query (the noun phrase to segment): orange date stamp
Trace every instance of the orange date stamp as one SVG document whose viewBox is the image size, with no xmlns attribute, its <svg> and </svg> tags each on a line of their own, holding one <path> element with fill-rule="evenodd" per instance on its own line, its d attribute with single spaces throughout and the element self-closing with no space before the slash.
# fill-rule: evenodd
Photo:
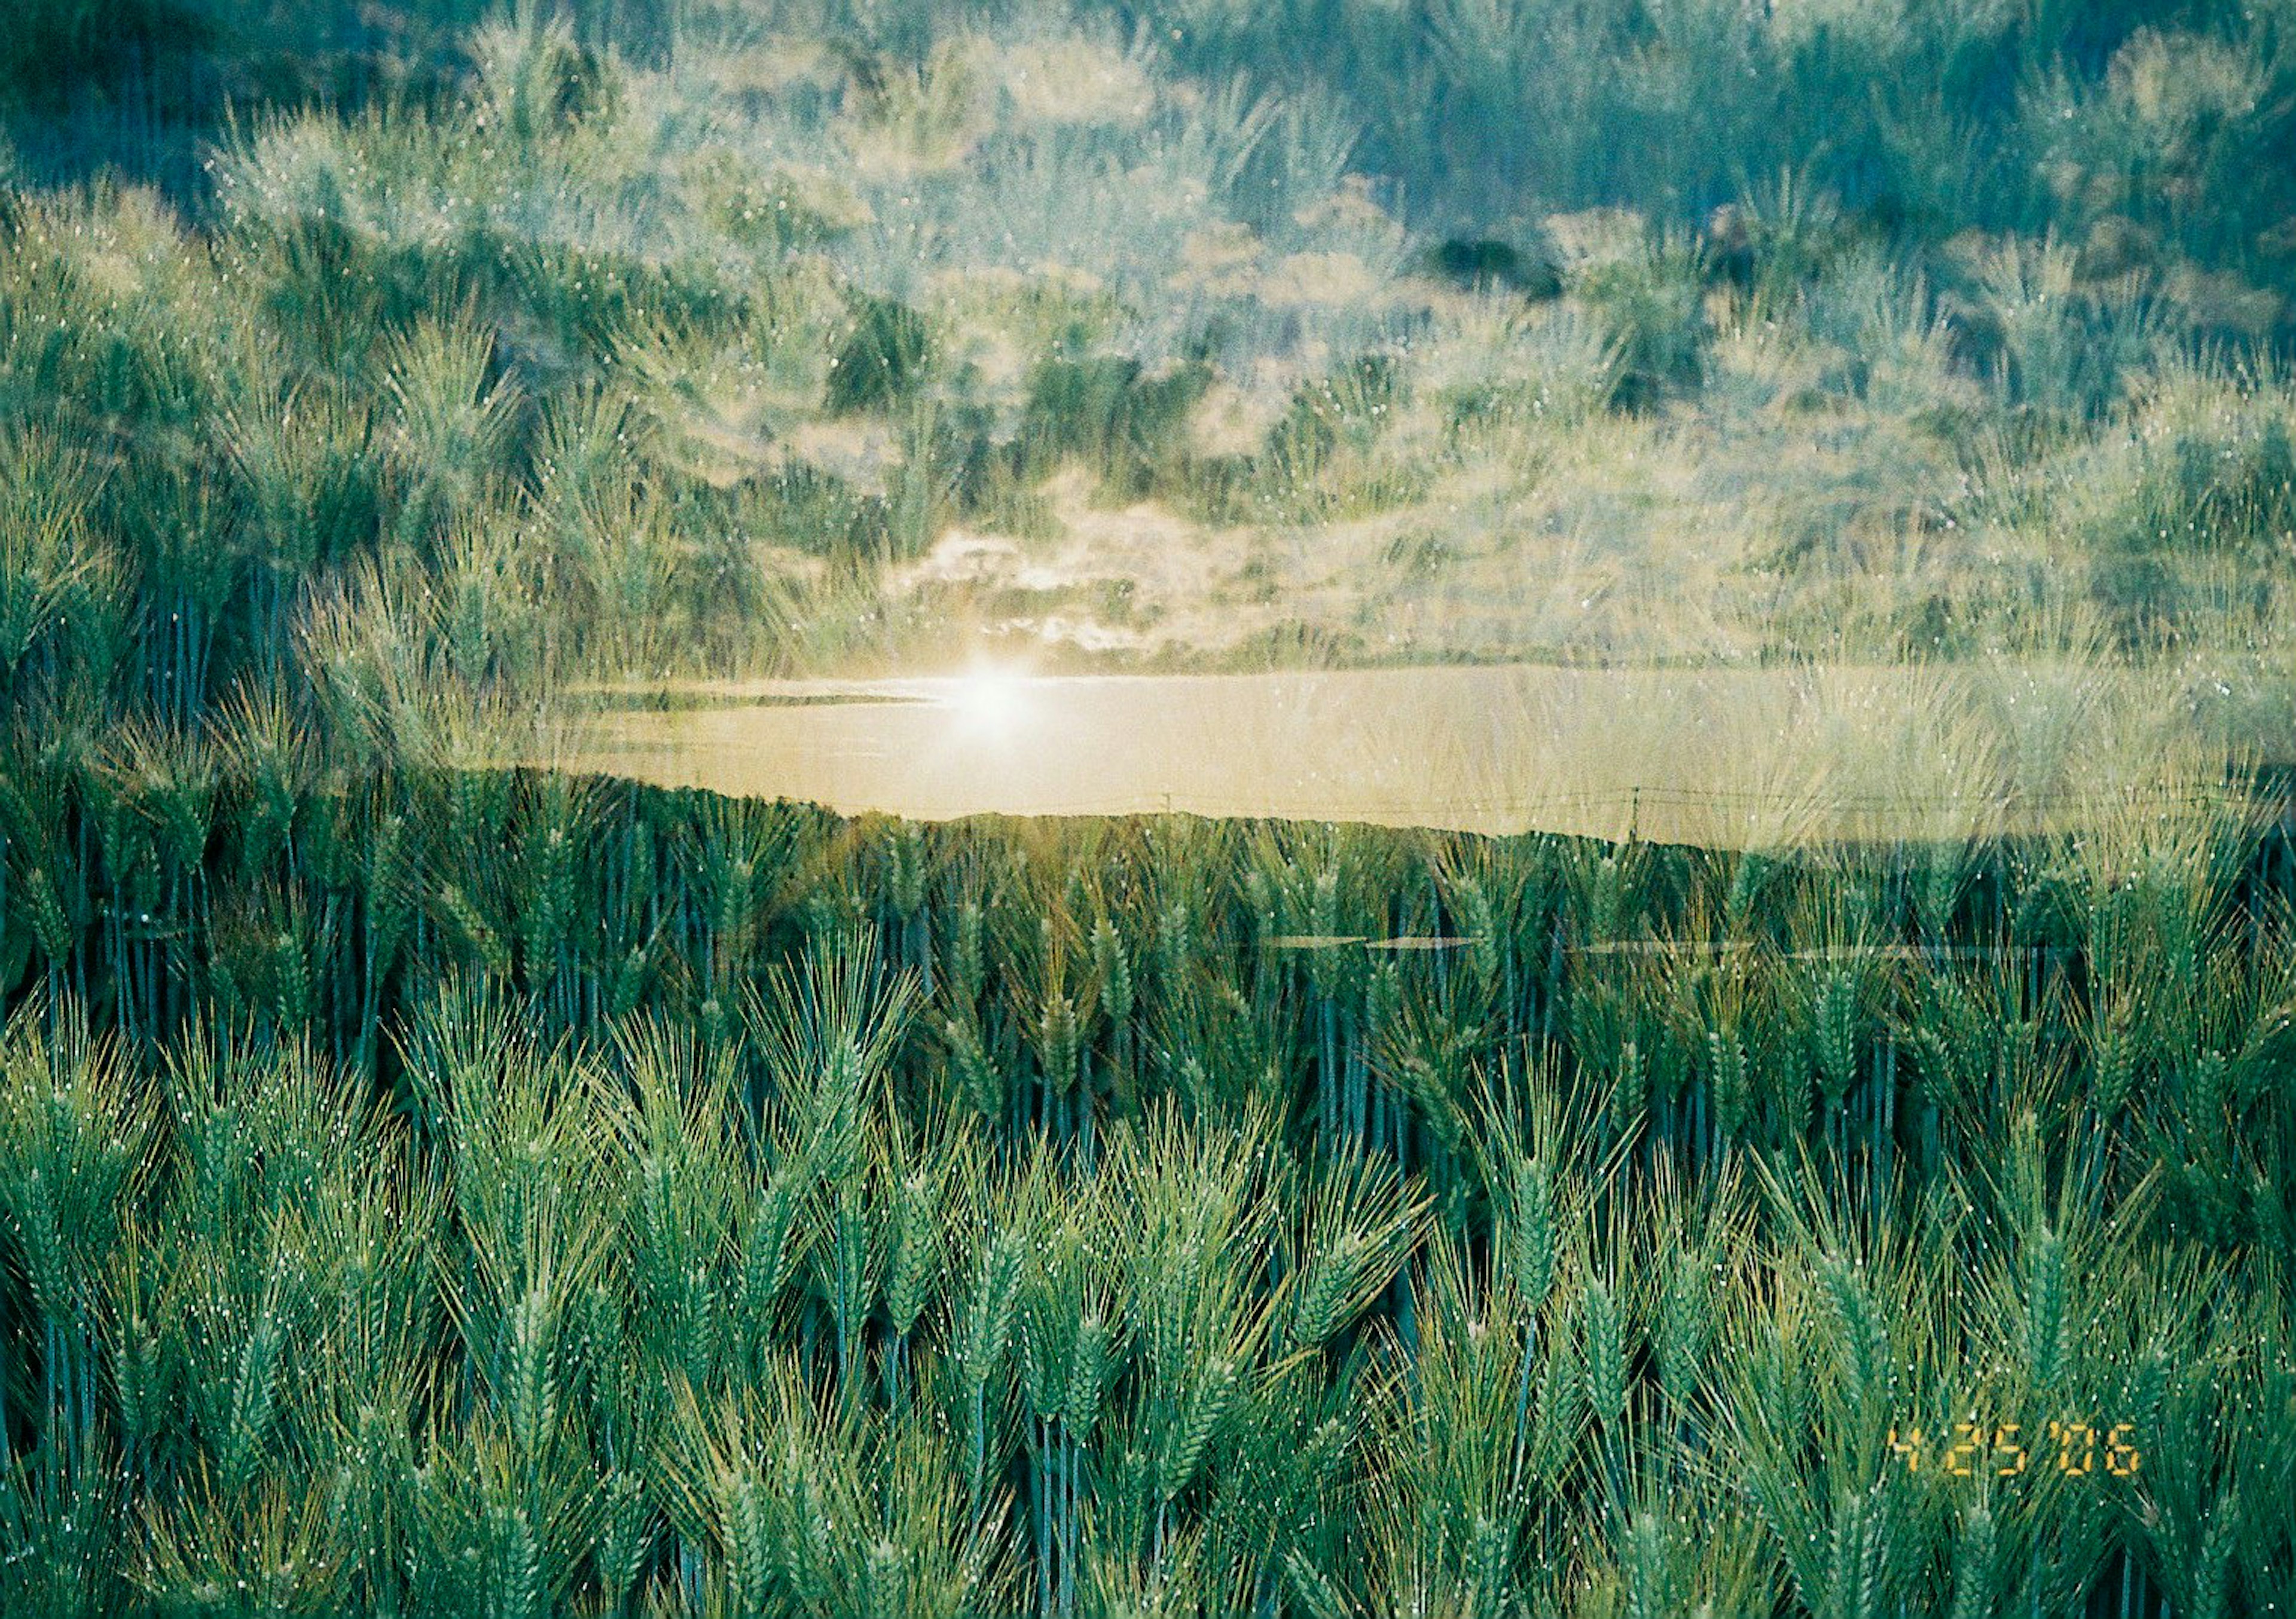
<svg viewBox="0 0 2296 1619">
<path fill-rule="evenodd" d="M 2120 1478 L 2135 1477 L 2142 1469 L 2143 1453 L 2136 1442 L 2136 1424 L 2125 1422 L 2106 1426 L 2078 1421 L 2049 1421 L 2037 1429 L 2017 1423 L 1991 1424 L 1973 1419 L 1953 1424 L 1948 1433 L 1933 1435 L 1918 1427 L 1890 1429 L 1889 1450 L 1908 1472 L 1966 1479 L 1988 1475 L 2007 1478 L 2045 1469 L 2070 1478 L 2095 1475 Z"/>
</svg>

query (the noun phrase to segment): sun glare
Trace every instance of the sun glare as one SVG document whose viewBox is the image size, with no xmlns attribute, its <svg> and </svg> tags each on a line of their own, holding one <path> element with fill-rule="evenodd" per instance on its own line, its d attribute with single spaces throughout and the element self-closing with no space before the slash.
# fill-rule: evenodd
<svg viewBox="0 0 2296 1619">
<path fill-rule="evenodd" d="M 1024 718 L 1027 708 L 1026 677 L 1016 670 L 997 665 L 979 665 L 952 682 L 947 700 L 966 729 L 979 734 L 999 739 L 1009 736 Z"/>
</svg>

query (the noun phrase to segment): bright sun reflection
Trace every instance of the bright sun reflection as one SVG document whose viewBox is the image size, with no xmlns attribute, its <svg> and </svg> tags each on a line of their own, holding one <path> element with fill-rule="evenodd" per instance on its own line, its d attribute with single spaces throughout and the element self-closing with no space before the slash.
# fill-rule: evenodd
<svg viewBox="0 0 2296 1619">
<path fill-rule="evenodd" d="M 967 730 L 996 739 L 1009 736 L 1021 722 L 1027 707 L 1024 677 L 1013 670 L 992 665 L 980 665 L 951 683 L 948 700 Z"/>
</svg>

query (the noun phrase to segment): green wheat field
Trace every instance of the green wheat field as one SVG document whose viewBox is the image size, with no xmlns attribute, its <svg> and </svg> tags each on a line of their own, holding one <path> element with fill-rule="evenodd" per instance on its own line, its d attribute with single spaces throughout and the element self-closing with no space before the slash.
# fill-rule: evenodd
<svg viewBox="0 0 2296 1619">
<path fill-rule="evenodd" d="M 0 1616 L 816 1619 L 2242 1619 L 2296 1603 L 2296 2 L 2199 0 L 12 0 L 0 8 Z"/>
</svg>

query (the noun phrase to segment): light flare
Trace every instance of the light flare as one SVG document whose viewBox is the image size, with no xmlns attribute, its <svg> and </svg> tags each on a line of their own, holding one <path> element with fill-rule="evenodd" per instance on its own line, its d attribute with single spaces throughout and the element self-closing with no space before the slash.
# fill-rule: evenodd
<svg viewBox="0 0 2296 1619">
<path fill-rule="evenodd" d="M 1001 665 L 980 664 L 951 682 L 947 700 L 964 731 L 991 740 L 1006 740 L 1025 722 L 1030 707 L 1027 675 L 1015 669 Z"/>
</svg>

